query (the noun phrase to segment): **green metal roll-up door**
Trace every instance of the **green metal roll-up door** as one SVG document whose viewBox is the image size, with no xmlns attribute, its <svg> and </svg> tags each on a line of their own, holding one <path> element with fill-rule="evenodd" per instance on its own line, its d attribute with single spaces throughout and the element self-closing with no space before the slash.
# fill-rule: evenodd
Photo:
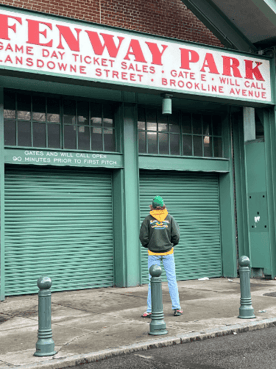
<svg viewBox="0 0 276 369">
<path fill-rule="evenodd" d="M 169 212 L 173 215 L 180 227 L 181 236 L 179 245 L 175 247 L 175 259 L 177 279 L 180 280 L 195 279 L 203 277 L 220 277 L 222 273 L 220 230 L 220 220 L 219 197 L 218 176 L 214 174 L 185 173 L 145 171 L 140 172 L 140 202 L 141 222 L 149 212 L 149 206 L 156 195 L 162 196 Z M 148 283 L 147 250 L 141 247 L 141 271 L 142 283 Z"/>
<path fill-rule="evenodd" d="M 112 286 L 114 278 L 113 253 L 112 177 L 111 173 L 104 171 L 84 170 L 65 168 L 52 168 L 16 166 L 6 169 L 5 194 L 5 294 L 10 295 L 37 293 L 37 279 L 42 275 L 48 275 L 52 280 L 52 291 L 73 290 L 87 288 Z"/>
</svg>

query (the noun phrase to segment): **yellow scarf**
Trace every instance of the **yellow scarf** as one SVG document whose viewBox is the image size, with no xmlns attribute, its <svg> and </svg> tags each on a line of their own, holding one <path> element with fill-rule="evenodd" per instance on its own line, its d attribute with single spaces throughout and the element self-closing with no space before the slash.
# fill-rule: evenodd
<svg viewBox="0 0 276 369">
<path fill-rule="evenodd" d="M 160 222 L 164 221 L 166 218 L 168 214 L 167 208 L 163 210 L 154 210 L 150 211 L 150 215 L 151 215 Z M 148 251 L 148 255 L 154 255 L 163 256 L 171 254 L 173 254 L 173 247 L 170 251 L 162 253 L 155 253 L 149 250 Z"/>
<path fill-rule="evenodd" d="M 150 215 L 152 216 L 156 219 L 161 222 L 165 220 L 168 214 L 168 213 L 167 209 L 162 209 L 164 210 L 154 210 L 150 211 Z"/>
</svg>

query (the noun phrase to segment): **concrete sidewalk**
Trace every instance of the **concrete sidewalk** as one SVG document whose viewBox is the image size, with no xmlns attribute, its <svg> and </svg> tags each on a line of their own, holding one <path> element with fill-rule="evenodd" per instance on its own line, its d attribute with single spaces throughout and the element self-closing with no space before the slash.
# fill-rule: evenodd
<svg viewBox="0 0 276 369">
<path fill-rule="evenodd" d="M 38 303 L 37 295 L 10 297 L 0 304 L 0 369 L 17 367 L 26 368 L 63 368 L 77 364 L 89 362 L 115 355 L 155 347 L 187 342 L 193 340 L 240 332 L 250 329 L 258 329 L 270 326 L 276 325 L 276 280 L 251 280 L 252 304 L 254 308 L 256 319 L 237 319 L 240 303 L 240 292 L 239 279 L 218 278 L 204 281 L 195 280 L 178 282 L 181 302 L 184 315 L 179 317 L 174 317 L 172 313 L 167 284 L 163 283 L 163 299 L 165 320 L 169 334 L 162 336 L 148 336 L 150 319 L 144 319 L 139 316 L 146 310 L 147 285 L 130 288 L 108 288 L 52 293 L 52 323 L 53 337 L 58 353 L 52 357 L 46 357 L 40 358 L 33 356 L 37 339 L 38 321 L 37 313 Z"/>
</svg>

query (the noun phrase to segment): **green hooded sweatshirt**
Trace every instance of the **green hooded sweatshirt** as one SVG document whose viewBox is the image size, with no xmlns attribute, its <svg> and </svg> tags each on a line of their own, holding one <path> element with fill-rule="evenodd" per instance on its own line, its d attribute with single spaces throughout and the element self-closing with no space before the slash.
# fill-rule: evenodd
<svg viewBox="0 0 276 369">
<path fill-rule="evenodd" d="M 155 253 L 162 253 L 170 251 L 172 247 L 178 244 L 180 236 L 179 227 L 177 223 L 172 216 L 168 213 L 167 208 L 163 210 L 152 210 L 148 216 L 144 220 L 141 226 L 140 233 L 139 237 L 143 247 L 147 248 L 151 251 Z"/>
</svg>

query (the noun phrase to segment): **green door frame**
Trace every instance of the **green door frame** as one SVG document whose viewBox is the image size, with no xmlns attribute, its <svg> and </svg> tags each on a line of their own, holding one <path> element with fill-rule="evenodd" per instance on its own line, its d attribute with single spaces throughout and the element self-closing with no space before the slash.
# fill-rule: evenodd
<svg viewBox="0 0 276 369">
<path fill-rule="evenodd" d="M 124 165 L 123 181 L 124 195 L 124 211 L 125 255 L 125 287 L 140 285 L 140 253 L 139 230 L 140 221 L 139 216 L 139 179 L 138 156 L 137 123 L 137 107 L 134 101 L 132 102 L 125 102 L 123 105 L 123 143 Z M 128 96 L 125 100 L 132 100 L 132 96 Z M 135 99 L 135 95 L 133 93 L 133 100 Z"/>
<path fill-rule="evenodd" d="M 225 174 L 220 174 L 219 179 L 220 202 L 221 228 L 222 261 L 223 273 L 224 277 L 237 277 L 237 261 L 236 238 L 235 210 L 234 189 L 234 172 L 232 152 L 232 140 L 231 136 L 232 126 L 230 108 L 227 115 L 225 118 L 223 126 L 223 131 L 225 152 L 225 156 L 229 158 L 229 172 Z"/>
<path fill-rule="evenodd" d="M 114 170 L 113 177 L 113 193 L 114 215 L 115 273 L 115 285 L 119 287 L 126 287 L 140 285 L 140 255 L 139 232 L 139 198 L 138 173 L 138 154 L 137 131 L 137 111 L 135 103 L 122 103 L 120 110 L 120 130 L 122 138 L 121 142 L 124 155 L 124 169 Z"/>
<path fill-rule="evenodd" d="M 268 223 L 270 244 L 271 264 L 271 271 L 272 273 L 271 278 L 274 279 L 276 275 L 276 229 L 275 225 L 276 219 L 276 108 L 272 109 L 263 110 L 263 118 L 265 141 L 265 154 L 266 168 L 267 190 L 268 216 Z"/>
<path fill-rule="evenodd" d="M 246 183 L 246 169 L 244 143 L 243 126 L 243 122 L 242 115 L 238 113 L 231 115 L 233 127 L 234 155 L 235 176 L 236 196 L 237 225 L 238 234 L 239 256 L 245 255 L 250 257 L 248 227 L 247 206 Z"/>
</svg>

